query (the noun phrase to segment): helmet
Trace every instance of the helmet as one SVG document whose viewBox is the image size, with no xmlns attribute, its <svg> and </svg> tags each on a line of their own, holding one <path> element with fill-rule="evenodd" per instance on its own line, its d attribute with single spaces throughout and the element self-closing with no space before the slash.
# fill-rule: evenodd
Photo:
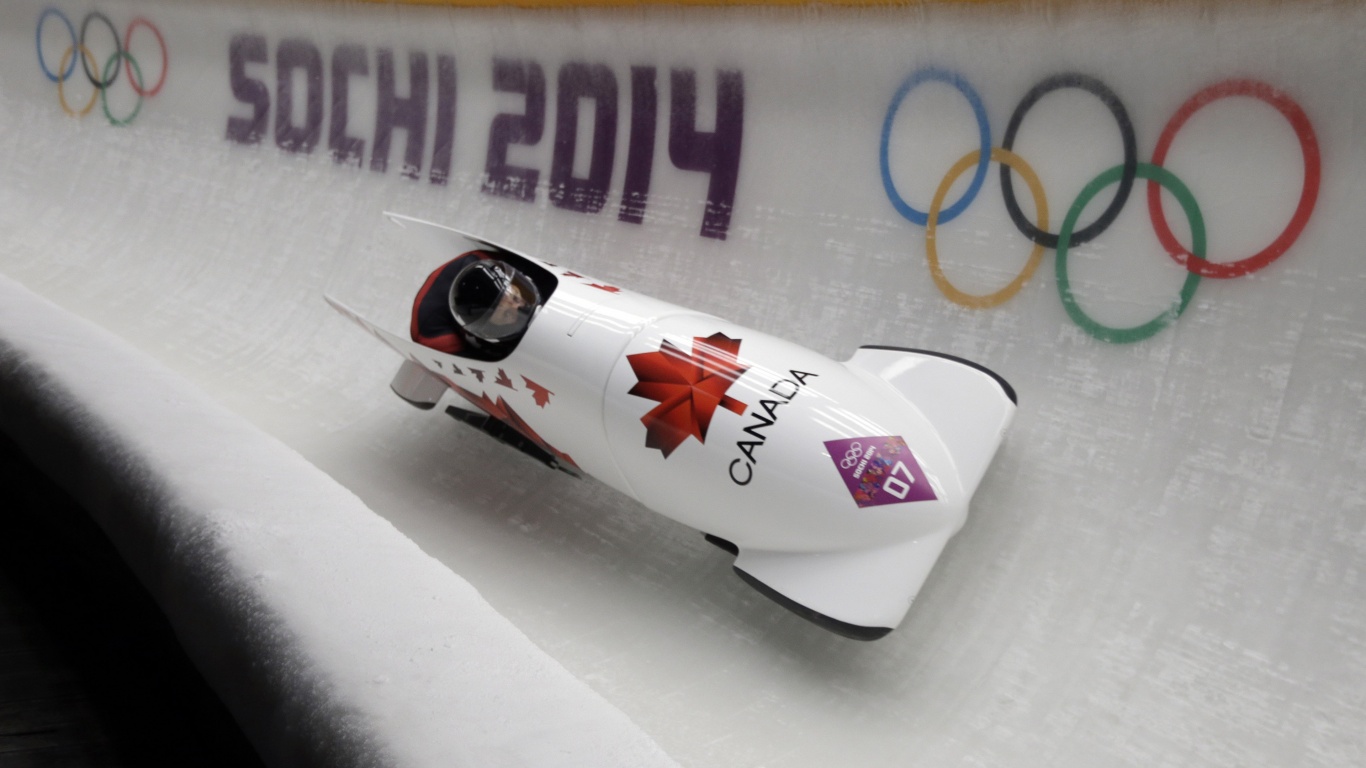
<svg viewBox="0 0 1366 768">
<path fill-rule="evenodd" d="M 525 331 L 540 301 L 539 291 L 534 283 L 525 275 L 503 262 L 493 259 L 482 259 L 463 268 L 452 283 L 449 299 L 450 309 L 457 323 L 468 334 L 482 341 L 496 343 L 516 338 Z"/>
</svg>

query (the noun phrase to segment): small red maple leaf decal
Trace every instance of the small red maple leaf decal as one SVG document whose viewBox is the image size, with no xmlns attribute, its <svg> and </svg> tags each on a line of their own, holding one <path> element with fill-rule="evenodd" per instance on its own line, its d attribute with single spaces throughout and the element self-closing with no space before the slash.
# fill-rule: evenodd
<svg viewBox="0 0 1366 768">
<path fill-rule="evenodd" d="M 479 382 L 482 383 L 484 379 L 484 371 L 479 369 L 469 368 L 470 372 L 474 375 Z"/>
<path fill-rule="evenodd" d="M 599 289 L 609 293 L 618 293 L 621 289 L 617 287 L 609 285 L 604 285 L 596 283 L 590 283 L 590 287 Z"/>
<path fill-rule="evenodd" d="M 567 270 L 561 274 L 567 277 L 575 278 L 579 278 L 584 277 L 579 274 L 572 271 Z"/>
<path fill-rule="evenodd" d="M 740 363 L 737 358 L 741 340 L 729 338 L 719 332 L 707 337 L 694 337 L 692 355 L 685 353 L 668 340 L 664 340 L 659 351 L 629 355 L 628 360 L 639 382 L 628 393 L 657 401 L 658 405 L 640 419 L 647 429 L 646 447 L 660 449 L 665 459 L 690 435 L 703 444 L 715 409 L 719 406 L 739 415 L 748 407 L 725 392 L 750 367 Z"/>
<path fill-rule="evenodd" d="M 503 369 L 499 367 L 497 376 L 494 383 L 505 387 L 514 390 L 516 389 L 512 381 Z"/>
<path fill-rule="evenodd" d="M 527 387 L 531 392 L 536 405 L 543 408 L 548 404 L 550 397 L 554 393 L 544 387 L 524 376 L 522 377 Z"/>
<path fill-rule="evenodd" d="M 578 470 L 578 466 L 569 455 L 559 450 L 545 441 L 501 396 L 494 402 L 485 394 L 475 395 L 469 391 L 452 384 L 452 388 L 468 401 L 490 416 L 506 424 L 521 434 L 533 443 L 565 464 Z"/>
</svg>

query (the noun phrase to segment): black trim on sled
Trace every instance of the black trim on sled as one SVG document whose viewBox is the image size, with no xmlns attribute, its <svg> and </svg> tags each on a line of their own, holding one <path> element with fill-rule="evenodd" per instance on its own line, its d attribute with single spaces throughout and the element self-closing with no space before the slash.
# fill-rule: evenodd
<svg viewBox="0 0 1366 768">
<path fill-rule="evenodd" d="M 734 556 L 738 556 L 739 552 L 738 546 L 727 540 L 713 535 L 704 533 L 704 537 L 706 541 Z"/>
<path fill-rule="evenodd" d="M 555 456 L 524 436 L 514 428 L 500 420 L 481 412 L 476 412 L 453 406 L 446 407 L 446 412 L 455 419 L 469 425 L 549 466 L 577 478 L 581 478 L 581 474 L 573 468 L 560 463 Z"/>
<path fill-rule="evenodd" d="M 945 353 L 927 350 L 905 348 L 893 346 L 877 345 L 864 345 L 859 349 L 870 349 L 905 352 L 941 358 L 962 364 L 982 372 L 993 378 L 1002 388 L 1012 403 L 1018 406 L 1017 394 L 1011 385 L 1001 376 L 987 367 L 973 361 Z"/>
<path fill-rule="evenodd" d="M 732 568 L 741 579 L 765 596 L 803 618 L 827 630 L 844 637 L 856 640 L 869 641 L 880 639 L 889 633 L 892 628 L 886 627 L 869 627 L 851 624 L 822 614 L 787 597 L 736 566 Z"/>
</svg>

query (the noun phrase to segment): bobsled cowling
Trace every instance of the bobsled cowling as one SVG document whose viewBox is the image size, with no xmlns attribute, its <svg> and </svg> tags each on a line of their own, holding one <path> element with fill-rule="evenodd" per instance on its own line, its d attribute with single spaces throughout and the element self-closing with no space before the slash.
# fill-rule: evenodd
<svg viewBox="0 0 1366 768">
<path fill-rule="evenodd" d="M 543 298 L 525 334 L 507 357 L 494 363 L 445 354 L 381 330 L 329 296 L 329 302 L 406 357 L 392 388 L 412 403 L 430 408 L 450 389 L 458 395 L 458 407 L 496 419 L 500 430 L 510 428 L 555 466 L 591 475 L 658 512 L 703 532 L 736 556 L 734 567 L 744 580 L 786 607 L 841 635 L 862 639 L 881 637 L 900 623 L 948 539 L 961 528 L 971 499 L 1013 416 L 1016 396 L 1003 379 L 975 364 L 933 352 L 866 346 L 842 364 L 799 345 L 698 312 L 631 292 L 449 228 L 389 213 L 431 251 L 435 263 L 476 247 L 534 273 Z"/>
</svg>

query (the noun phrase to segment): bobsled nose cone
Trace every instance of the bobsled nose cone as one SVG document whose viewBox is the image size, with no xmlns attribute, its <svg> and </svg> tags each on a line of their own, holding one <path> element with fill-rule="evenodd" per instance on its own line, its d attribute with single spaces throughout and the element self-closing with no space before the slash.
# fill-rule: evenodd
<svg viewBox="0 0 1366 768">
<path fill-rule="evenodd" d="M 949 451 L 965 492 L 970 495 L 974 492 L 996 452 L 1016 410 L 1017 394 L 1005 379 L 977 363 L 938 353 L 889 347 L 861 347 L 845 365 L 865 370 L 888 382 L 929 420 Z"/>
</svg>

